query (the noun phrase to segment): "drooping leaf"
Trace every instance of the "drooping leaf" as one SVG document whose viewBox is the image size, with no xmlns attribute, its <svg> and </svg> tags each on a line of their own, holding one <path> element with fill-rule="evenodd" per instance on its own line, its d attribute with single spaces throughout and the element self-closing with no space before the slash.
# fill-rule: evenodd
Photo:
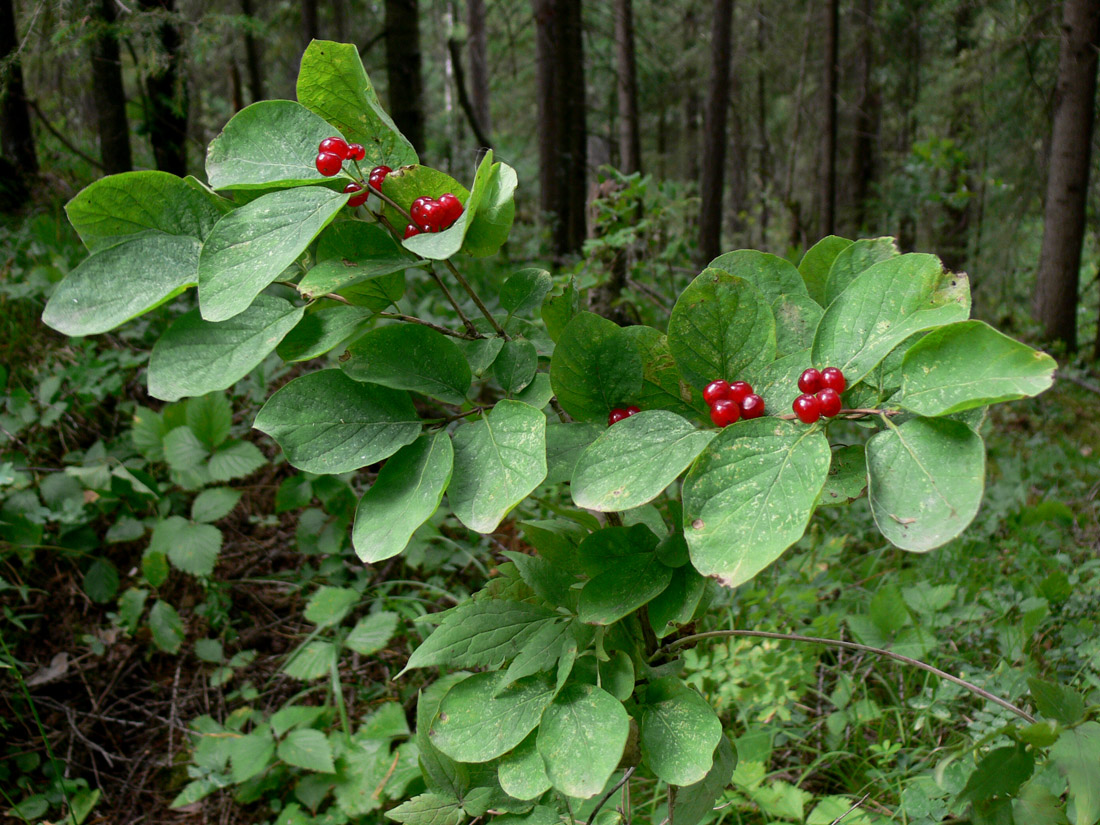
<svg viewBox="0 0 1100 825">
<path fill-rule="evenodd" d="M 213 391 L 228 389 L 257 366 L 301 320 L 304 310 L 283 299 L 260 294 L 243 312 L 227 320 L 215 323 L 203 319 L 197 308 L 176 319 L 154 345 L 147 374 L 150 395 L 170 402 L 189 396 L 200 396 Z"/>
<path fill-rule="evenodd" d="M 297 102 L 286 100 L 262 100 L 254 103 L 236 113 L 208 146 L 206 158 L 207 177 L 213 189 L 261 189 L 319 183 L 326 180 L 315 166 L 319 142 L 334 134 L 333 126 Z"/>
<path fill-rule="evenodd" d="M 981 321 L 965 321 L 936 329 L 912 345 L 905 354 L 901 369 L 902 390 L 895 398 L 905 408 L 924 416 L 942 416 L 990 404 L 1036 395 L 1048 389 L 1053 382 L 1053 372 L 1057 365 L 1053 358 L 1006 336 Z"/>
<path fill-rule="evenodd" d="M 666 676 L 652 683 L 647 689 L 639 720 L 639 742 L 643 758 L 650 769 L 661 779 L 672 785 L 687 786 L 704 780 L 714 763 L 713 755 L 722 737 L 722 725 L 710 704 L 675 676 Z"/>
<path fill-rule="evenodd" d="M 665 590 L 672 578 L 673 570 L 660 562 L 654 553 L 624 560 L 597 575 L 587 582 L 581 592 L 578 607 L 578 618 L 587 624 L 610 625 L 645 605 Z"/>
<path fill-rule="evenodd" d="M 44 323 L 63 334 L 78 336 L 103 333 L 170 300 L 198 282 L 200 242 L 192 236 L 148 232 L 99 250 L 83 261 L 58 284 L 46 305 L 42 317 Z"/>
<path fill-rule="evenodd" d="M 276 351 L 284 361 L 290 362 L 310 360 L 325 354 L 360 331 L 373 313 L 365 308 L 343 305 L 339 305 L 316 310 L 305 315 L 277 346 Z"/>
<path fill-rule="evenodd" d="M 647 610 L 653 631 L 660 640 L 691 620 L 705 592 L 706 581 L 689 563 L 675 569 L 669 585 L 648 604 Z"/>
<path fill-rule="evenodd" d="M 470 667 L 497 667 L 504 661 L 514 657 L 526 643 L 543 626 L 556 620 L 559 616 L 547 608 L 529 603 L 499 599 L 482 599 L 463 603 L 447 614 L 442 623 L 412 654 L 405 669 L 444 665 L 455 668 Z"/>
<path fill-rule="evenodd" d="M 829 271 L 838 254 L 853 243 L 850 240 L 833 235 L 829 235 L 814 244 L 805 254 L 799 264 L 798 269 L 810 296 L 820 305 L 825 306 L 826 283 Z"/>
<path fill-rule="evenodd" d="M 597 511 L 621 511 L 640 506 L 655 498 L 686 469 L 717 433 L 713 430 L 700 430 L 676 414 L 663 410 L 653 410 L 636 414 L 606 429 L 580 457 L 572 476 L 571 493 L 576 506 Z"/>
<path fill-rule="evenodd" d="M 611 409 L 630 405 L 642 387 L 642 364 L 639 352 L 625 332 L 612 322 L 592 313 L 582 312 L 572 318 L 561 333 L 551 361 L 550 372 L 551 383 L 561 405 L 573 418 L 604 424 Z"/>
<path fill-rule="evenodd" d="M 694 567 L 703 575 L 714 576 L 723 584 L 732 588 L 752 578 L 802 536 L 828 473 L 831 452 L 823 432 L 794 422 L 765 417 L 729 425 L 703 451 L 687 475 L 683 488 L 684 530 Z"/>
<path fill-rule="evenodd" d="M 985 453 L 981 438 L 965 424 L 947 419 L 916 418 L 876 434 L 867 444 L 866 452 L 869 480 L 869 498 L 876 525 L 889 541 L 902 549 L 918 552 L 925 552 L 941 545 L 958 535 L 976 515 L 984 489 Z"/>
<path fill-rule="evenodd" d="M 498 162 L 492 165 L 489 178 L 480 197 L 476 214 L 467 231 L 463 249 L 474 257 L 486 257 L 496 253 L 508 238 L 515 214 L 514 191 L 518 184 L 518 178 L 514 169 L 506 164 Z"/>
<path fill-rule="evenodd" d="M 838 252 L 831 265 L 825 283 L 825 299 L 821 305 L 827 307 L 839 296 L 856 277 L 876 263 L 898 256 L 898 248 L 895 240 L 889 236 L 872 239 L 862 239 L 850 244 Z"/>
<path fill-rule="evenodd" d="M 329 368 L 294 379 L 271 396 L 256 417 L 254 427 L 268 434 L 280 444 L 292 465 L 306 471 L 327 474 L 348 472 L 384 459 L 419 437 L 421 424 L 407 393 L 380 386 L 363 384 L 349 378 L 339 370 Z"/>
<path fill-rule="evenodd" d="M 807 287 L 798 271 L 792 263 L 775 255 L 750 249 L 744 249 L 726 253 L 716 258 L 707 265 L 707 269 L 719 269 L 746 280 L 759 289 L 769 304 L 773 304 L 783 295 L 808 295 Z"/>
<path fill-rule="evenodd" d="M 363 561 L 372 563 L 394 556 L 403 550 L 414 532 L 435 512 L 450 481 L 453 467 L 453 449 L 448 433 L 441 431 L 433 435 L 428 433 L 401 449 L 389 459 L 370 488 L 362 497 L 356 510 L 352 539 L 357 554 Z"/>
<path fill-rule="evenodd" d="M 220 217 L 219 212 L 208 199 L 177 176 L 165 172 L 148 170 L 109 175 L 96 181 L 79 192 L 65 207 L 68 218 L 89 250 L 95 251 L 151 231 L 203 240 Z"/>
<path fill-rule="evenodd" d="M 700 389 L 716 379 L 753 381 L 761 368 L 773 360 L 776 353 L 775 321 L 764 294 L 748 281 L 721 270 L 706 269 L 680 295 L 669 319 L 668 344 L 681 375 L 691 384 Z"/>
<path fill-rule="evenodd" d="M 316 263 L 300 280 L 297 287 L 300 293 L 308 299 L 339 291 L 363 282 L 403 271 L 418 264 L 415 258 L 400 246 L 386 230 L 377 225 L 358 220 L 346 220 L 332 222 L 322 231 L 317 240 Z"/>
<path fill-rule="evenodd" d="M 572 684 L 565 687 L 544 712 L 537 734 L 537 748 L 545 763 L 547 775 L 555 789 L 571 797 L 589 798 L 602 791 L 621 759 L 628 735 L 629 718 L 621 703 L 601 688 L 586 684 Z"/>
<path fill-rule="evenodd" d="M 210 321 L 223 321 L 245 310 L 261 290 L 279 277 L 300 255 L 346 203 L 348 195 L 317 186 L 310 186 L 269 193 L 228 214 L 220 220 L 204 243 L 198 265 L 199 299 L 203 319 Z"/>
<path fill-rule="evenodd" d="M 349 357 L 340 362 L 345 374 L 357 381 L 378 384 L 396 389 L 412 390 L 455 404 L 462 404 L 471 384 L 472 376 L 468 363 L 459 348 L 441 333 L 422 325 L 407 323 L 395 323 L 378 327 L 361 336 L 346 349 Z"/>
<path fill-rule="evenodd" d="M 697 825 L 711 810 L 724 789 L 729 785 L 737 760 L 737 755 L 726 736 L 722 736 L 713 755 L 713 765 L 704 778 L 698 782 L 685 787 L 671 787 L 669 797 L 669 816 L 671 825 Z"/>
<path fill-rule="evenodd" d="M 547 470 L 545 433 L 546 417 L 534 408 L 517 401 L 503 400 L 478 421 L 465 424 L 457 429 L 454 436 L 454 473 L 448 492 L 448 500 L 455 514 L 464 525 L 473 530 L 484 533 L 493 532 L 507 513 L 545 479 Z"/>
</svg>

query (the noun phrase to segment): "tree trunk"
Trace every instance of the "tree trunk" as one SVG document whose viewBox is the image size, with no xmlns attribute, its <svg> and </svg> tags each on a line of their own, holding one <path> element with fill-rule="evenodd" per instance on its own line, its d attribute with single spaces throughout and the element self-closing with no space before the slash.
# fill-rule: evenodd
<svg viewBox="0 0 1100 825">
<path fill-rule="evenodd" d="M 533 0 L 536 28 L 536 78 L 538 94 L 540 181 L 540 204 L 543 212 L 553 217 L 553 252 L 559 259 L 579 251 L 586 236 L 587 141 L 581 10 L 581 0 Z"/>
<path fill-rule="evenodd" d="M 733 0 L 714 0 L 714 11 L 711 46 L 711 68 L 705 112 L 700 187 L 701 202 L 700 213 L 700 238 L 699 253 L 701 262 L 706 263 L 720 254 L 723 198 L 727 135 L 726 123 L 730 97 L 731 35 Z"/>
<path fill-rule="evenodd" d="M 973 46 L 971 31 L 973 20 L 973 7 L 962 3 L 954 14 L 954 55 L 956 63 L 955 77 L 962 78 L 951 94 L 948 121 L 948 134 L 957 146 L 967 146 L 971 135 L 972 105 L 969 98 L 962 61 Z M 966 197 L 961 200 L 945 200 L 935 247 L 945 267 L 951 271 L 960 272 L 965 270 L 969 243 L 973 199 Z M 958 166 L 953 162 L 948 165 L 945 190 L 952 191 L 963 189 L 968 193 L 975 190 L 969 168 L 969 154 L 965 154 L 965 165 Z"/>
<path fill-rule="evenodd" d="M 256 102 L 265 99 L 263 65 L 260 44 L 250 28 L 245 31 L 244 37 L 245 51 L 249 90 L 252 102 Z M 243 15 L 256 20 L 252 0 L 241 0 L 241 10 Z"/>
<path fill-rule="evenodd" d="M 38 166 L 29 110 L 26 99 L 22 70 L 17 56 L 12 57 L 19 47 L 12 0 L 0 0 L 0 86 L 0 141 L 5 159 L 14 164 L 19 174 L 26 178 L 37 175 Z"/>
<path fill-rule="evenodd" d="M 1035 318 L 1042 324 L 1045 339 L 1064 341 L 1069 351 L 1077 349 L 1076 318 L 1078 283 L 1084 228 L 1097 77 L 1097 47 L 1100 36 L 1100 0 L 1065 0 L 1051 143 L 1051 152 L 1047 184 L 1043 235 L 1034 305 Z"/>
<path fill-rule="evenodd" d="M 824 237 L 835 233 L 837 125 L 838 26 L 839 0 L 828 0 L 824 5 L 825 18 L 823 34 L 824 40 L 823 94 L 825 107 L 825 116 L 822 131 L 822 155 L 823 173 L 821 177 L 819 237 Z"/>
<path fill-rule="evenodd" d="M 385 0 L 385 41 L 390 112 L 395 124 L 418 152 L 422 152 L 424 148 L 425 120 L 423 110 L 423 89 L 419 26 L 419 11 L 418 0 Z"/>
<path fill-rule="evenodd" d="M 689 76 L 684 79 L 686 90 L 684 97 L 684 119 L 685 125 L 683 145 L 683 154 L 686 160 L 684 173 L 687 178 L 694 181 L 700 179 L 699 150 L 699 119 L 700 101 L 697 79 L 694 72 L 689 72 Z M 682 47 L 687 54 L 695 45 L 698 37 L 697 21 L 693 2 L 689 4 L 684 16 L 682 31 L 684 36 Z"/>
<path fill-rule="evenodd" d="M 876 168 L 875 148 L 879 118 L 879 99 L 873 84 L 873 73 L 875 62 L 875 0 L 862 0 L 860 11 L 860 36 L 858 78 L 858 88 L 855 116 L 855 135 L 852 144 L 851 166 L 852 194 L 853 204 L 851 218 L 853 236 L 860 236 L 866 223 L 868 199 Z"/>
<path fill-rule="evenodd" d="M 300 0 L 301 4 L 301 30 L 303 49 L 308 46 L 311 41 L 315 39 L 319 39 L 319 29 L 317 0 Z"/>
<path fill-rule="evenodd" d="M 767 93 L 766 74 L 767 38 L 765 30 L 765 9 L 764 0 L 758 0 L 756 11 L 756 57 L 759 66 L 756 79 L 756 97 L 758 165 L 759 173 L 757 183 L 759 217 L 758 222 L 759 248 L 767 248 L 771 198 L 774 196 L 771 147 L 767 126 Z"/>
<path fill-rule="evenodd" d="M 184 63 L 185 56 L 180 30 L 169 18 L 158 26 L 158 39 L 164 54 L 163 59 L 156 61 L 145 80 L 147 100 L 145 114 L 146 129 L 153 149 L 157 169 L 181 176 L 187 175 L 186 152 L 189 100 Z M 149 10 L 162 10 L 170 15 L 175 14 L 175 0 L 142 0 L 142 8 Z"/>
<path fill-rule="evenodd" d="M 470 93 L 472 108 L 482 134 L 487 138 L 491 138 L 491 123 L 487 33 L 486 28 L 486 14 L 484 0 L 468 0 L 468 41 L 467 45 L 470 64 Z"/>
<path fill-rule="evenodd" d="M 90 46 L 93 90 L 101 155 L 104 171 L 108 175 L 126 172 L 133 168 L 119 45 L 114 24 L 116 20 L 115 0 L 100 0 L 98 12 L 100 29 Z"/>
<path fill-rule="evenodd" d="M 642 170 L 639 130 L 639 122 L 632 0 L 614 0 L 614 10 L 620 154 L 620 170 L 628 175 Z"/>
</svg>

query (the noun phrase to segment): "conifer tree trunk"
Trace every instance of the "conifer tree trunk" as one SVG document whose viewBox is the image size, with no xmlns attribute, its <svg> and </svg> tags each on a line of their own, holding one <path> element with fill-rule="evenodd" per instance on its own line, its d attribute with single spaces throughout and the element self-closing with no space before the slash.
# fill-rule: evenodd
<svg viewBox="0 0 1100 825">
<path fill-rule="evenodd" d="M 420 45 L 418 0 L 385 0 L 385 41 L 389 98 L 389 111 L 395 124 L 418 152 L 424 151 L 425 124 L 423 102 L 422 62 Z"/>
<path fill-rule="evenodd" d="M 700 176 L 699 124 L 700 99 L 698 91 L 699 84 L 692 71 L 685 80 L 686 92 L 683 97 L 684 109 L 684 129 L 681 154 L 685 161 L 683 174 L 690 180 L 698 180 Z M 699 35 L 694 1 L 689 2 L 685 11 L 682 28 L 683 38 L 682 47 L 686 52 L 693 48 Z"/>
<path fill-rule="evenodd" d="M 868 199 L 876 168 L 876 155 L 875 150 L 879 116 L 879 98 L 874 88 L 873 73 L 875 62 L 875 40 L 874 36 L 876 5 L 875 0 L 860 0 L 860 28 L 858 78 L 858 88 L 855 110 L 855 135 L 852 143 L 851 172 L 853 205 L 851 218 L 853 234 L 858 236 L 862 231 L 866 222 Z"/>
<path fill-rule="evenodd" d="M 300 0 L 301 22 L 301 30 L 303 49 L 308 46 L 311 41 L 319 38 L 319 29 L 317 0 Z"/>
<path fill-rule="evenodd" d="M 102 29 L 90 44 L 93 90 L 101 157 L 105 173 L 111 175 L 129 171 L 133 168 L 119 45 L 113 25 L 116 20 L 115 0 L 99 0 L 97 11 Z"/>
<path fill-rule="evenodd" d="M 727 141 L 727 113 L 730 97 L 731 32 L 732 22 L 733 0 L 714 0 L 711 51 L 710 77 L 705 111 L 700 186 L 701 203 L 699 225 L 700 232 L 699 253 L 701 262 L 705 263 L 720 254 L 724 181 Z"/>
<path fill-rule="evenodd" d="M 159 44 L 164 54 L 145 79 L 146 93 L 146 107 L 145 116 L 146 128 L 153 150 L 157 169 L 181 176 L 187 175 L 186 149 L 187 131 L 190 102 L 184 65 L 185 54 L 180 29 L 169 17 L 158 26 Z M 142 9 L 161 10 L 172 16 L 175 12 L 175 0 L 141 0 Z"/>
<path fill-rule="evenodd" d="M 470 67 L 470 92 L 472 107 L 480 129 L 484 135 L 492 138 L 488 60 L 488 46 L 486 24 L 486 13 L 484 0 L 468 0 L 467 18 L 468 28 L 468 48 Z"/>
<path fill-rule="evenodd" d="M 0 74 L 0 141 L 5 159 L 15 165 L 21 175 L 28 178 L 38 174 L 38 164 L 21 66 L 17 57 L 9 59 L 19 48 L 12 0 L 0 0 L 0 67 L 5 67 Z"/>
<path fill-rule="evenodd" d="M 824 7 L 825 18 L 823 35 L 824 45 L 823 92 L 825 115 L 822 130 L 822 157 L 823 173 L 820 180 L 820 218 L 818 234 L 822 237 L 835 233 L 837 118 L 837 92 L 838 30 L 839 0 L 826 0 Z"/>
<path fill-rule="evenodd" d="M 260 44 L 250 30 L 246 30 L 244 37 L 245 51 L 249 90 L 252 103 L 266 99 L 264 84 L 264 75 Z M 251 18 L 256 18 L 252 0 L 241 0 L 241 10 L 244 15 Z"/>
<path fill-rule="evenodd" d="M 1034 305 L 1035 318 L 1042 324 L 1045 339 L 1064 341 L 1070 351 L 1077 349 L 1076 316 L 1080 262 L 1084 229 L 1097 77 L 1097 48 L 1100 37 L 1100 0 L 1065 0 L 1053 118 L 1049 169 L 1046 192 L 1044 227 Z"/>
<path fill-rule="evenodd" d="M 632 0 L 615 0 L 614 9 L 620 154 L 620 170 L 627 174 L 642 171 L 640 144 L 634 33 Z"/>
</svg>

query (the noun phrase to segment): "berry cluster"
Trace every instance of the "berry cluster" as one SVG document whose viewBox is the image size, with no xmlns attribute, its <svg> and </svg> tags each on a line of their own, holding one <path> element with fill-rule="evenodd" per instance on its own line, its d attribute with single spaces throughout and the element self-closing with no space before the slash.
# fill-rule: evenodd
<svg viewBox="0 0 1100 825">
<path fill-rule="evenodd" d="M 608 427 L 624 419 L 640 412 L 640 408 L 632 405 L 625 408 L 616 408 L 611 410 L 608 419 Z"/>
<path fill-rule="evenodd" d="M 446 193 L 435 199 L 425 196 L 420 197 L 413 201 L 410 208 L 410 216 L 413 222 L 408 224 L 405 229 L 404 238 L 409 238 L 422 232 L 439 232 L 451 226 L 463 214 L 463 204 L 454 194 Z"/>
<path fill-rule="evenodd" d="M 359 192 L 359 194 L 349 199 L 348 204 L 351 208 L 356 208 L 364 204 L 369 197 L 371 190 L 381 192 L 382 184 L 385 178 L 392 170 L 387 166 L 382 165 L 372 169 L 368 179 L 368 189 L 364 189 L 360 183 L 352 182 L 346 185 L 343 191 L 347 194 Z"/>
<path fill-rule="evenodd" d="M 744 381 L 736 381 L 731 384 L 725 380 L 719 379 L 708 384 L 703 393 L 704 400 L 710 408 L 710 417 L 715 425 L 723 428 L 743 418 L 747 420 L 762 416 L 766 410 L 763 399 L 754 393 L 752 386 Z"/>
<path fill-rule="evenodd" d="M 840 394 L 846 389 L 846 380 L 841 370 L 834 367 L 828 367 L 820 371 L 814 368 L 806 369 L 799 378 L 798 385 L 803 394 L 795 399 L 792 406 L 794 412 L 801 421 L 808 424 L 816 423 L 821 416 L 832 417 L 838 414 L 842 407 Z"/>
<path fill-rule="evenodd" d="M 316 168 L 323 176 L 330 177 L 337 175 L 341 171 L 344 160 L 360 161 L 365 159 L 365 148 L 360 144 L 348 144 L 342 137 L 334 136 L 322 140 L 319 145 L 319 152 L 315 160 Z"/>
</svg>

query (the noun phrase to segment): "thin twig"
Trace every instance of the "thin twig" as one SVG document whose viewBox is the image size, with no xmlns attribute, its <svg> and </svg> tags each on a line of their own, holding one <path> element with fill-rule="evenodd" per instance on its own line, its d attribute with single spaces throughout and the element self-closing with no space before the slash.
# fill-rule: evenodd
<svg viewBox="0 0 1100 825">
<path fill-rule="evenodd" d="M 467 340 L 474 340 L 486 337 L 478 333 L 471 334 L 458 332 L 443 327 L 420 319 L 416 317 L 402 314 L 380 312 L 377 316 L 385 318 L 394 319 L 425 326 L 446 335 Z"/>
<path fill-rule="evenodd" d="M 960 686 L 971 692 L 1012 712 L 1030 723 L 1035 723 L 1036 719 L 1025 711 L 1009 702 L 969 682 L 921 661 L 886 650 L 857 643 L 825 638 L 762 631 L 744 630 L 722 630 L 690 635 L 659 649 L 650 657 L 650 661 L 693 643 L 708 638 L 743 637 L 762 638 L 825 645 L 873 653 L 923 670 Z"/>
<path fill-rule="evenodd" d="M 443 263 L 450 271 L 459 282 L 500 337 L 506 341 L 511 340 L 509 336 L 496 320 L 471 286 L 449 259 L 445 259 Z"/>
<path fill-rule="evenodd" d="M 845 812 L 835 819 L 833 821 L 830 825 L 837 825 L 852 812 L 860 808 L 870 795 L 870 793 L 867 793 L 851 807 Z"/>
<path fill-rule="evenodd" d="M 445 425 L 477 413 L 492 409 L 492 405 L 488 406 L 479 406 L 475 407 L 470 410 L 460 412 L 445 418 L 428 420 L 423 422 L 435 426 L 445 426 Z"/>
<path fill-rule="evenodd" d="M 457 300 L 446 285 L 435 271 L 433 267 L 429 267 L 427 271 L 445 295 L 461 319 L 470 334 L 478 338 L 484 337 L 469 318 L 462 310 Z"/>
<path fill-rule="evenodd" d="M 1067 380 L 1079 386 L 1096 394 L 1100 395 L 1100 387 L 1075 376 L 1073 375 L 1059 371 L 1055 373 L 1057 378 Z"/>
<path fill-rule="evenodd" d="M 606 802 L 626 783 L 635 771 L 637 767 L 633 766 L 626 770 L 621 780 L 601 798 L 591 813 L 588 821 L 588 825 L 593 825 L 597 814 Z"/>
</svg>

